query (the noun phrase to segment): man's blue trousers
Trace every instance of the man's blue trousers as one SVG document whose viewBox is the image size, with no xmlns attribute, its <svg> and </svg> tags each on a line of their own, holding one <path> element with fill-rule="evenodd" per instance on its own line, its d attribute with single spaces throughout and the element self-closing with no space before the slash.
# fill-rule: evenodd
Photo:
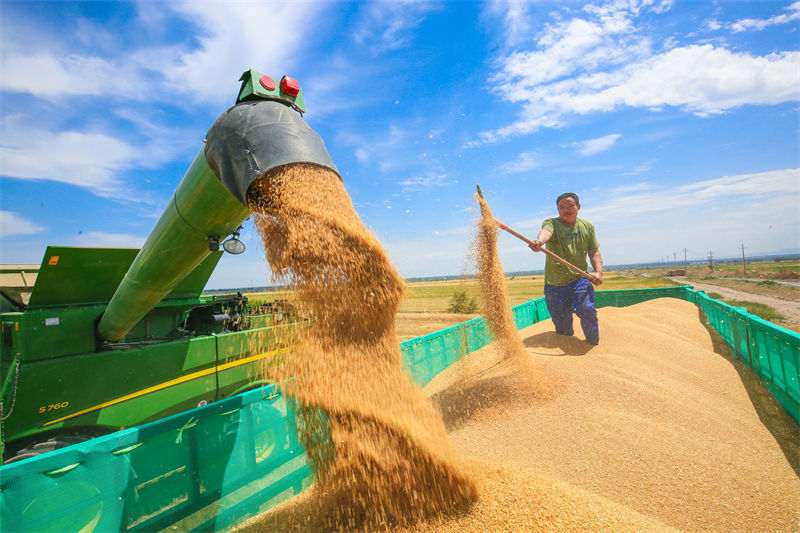
<svg viewBox="0 0 800 533">
<path fill-rule="evenodd" d="M 547 308 L 550 314 L 556 329 L 556 333 L 563 335 L 574 335 L 572 311 L 578 315 L 586 340 L 592 344 L 599 344 L 599 331 L 597 313 L 594 304 L 594 288 L 588 279 L 581 277 L 575 281 L 563 286 L 545 284 L 544 290 Z"/>
</svg>

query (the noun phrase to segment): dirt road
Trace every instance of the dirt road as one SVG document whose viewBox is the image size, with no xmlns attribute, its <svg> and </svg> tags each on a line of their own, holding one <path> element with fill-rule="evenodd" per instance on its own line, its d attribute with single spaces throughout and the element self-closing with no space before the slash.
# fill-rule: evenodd
<svg viewBox="0 0 800 533">
<path fill-rule="evenodd" d="M 786 327 L 795 331 L 800 331 L 800 302 L 796 298 L 792 299 L 771 295 L 761 294 L 707 282 L 698 282 L 694 280 L 688 280 L 684 277 L 668 278 L 678 283 L 692 286 L 694 290 L 703 291 L 708 294 L 713 293 L 717 293 L 727 300 L 742 300 L 765 304 L 773 308 L 786 317 L 786 320 L 780 323 L 781 326 Z M 743 284 L 746 288 L 749 284 Z"/>
</svg>

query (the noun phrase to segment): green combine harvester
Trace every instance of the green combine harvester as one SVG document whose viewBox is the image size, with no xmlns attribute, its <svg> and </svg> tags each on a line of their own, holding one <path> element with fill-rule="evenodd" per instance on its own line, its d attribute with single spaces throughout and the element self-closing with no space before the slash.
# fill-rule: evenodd
<svg viewBox="0 0 800 533">
<path fill-rule="evenodd" d="M 0 274 L 0 443 L 0 456 L 6 464 L 210 403 L 264 385 L 259 369 L 285 347 L 285 333 L 300 322 L 284 301 L 254 307 L 240 294 L 210 296 L 201 294 L 224 250 L 235 255 L 245 250 L 238 238 L 242 223 L 250 216 L 247 199 L 250 185 L 273 168 L 296 163 L 312 163 L 337 171 L 319 136 L 303 121 L 304 99 L 297 81 L 284 75 L 279 81 L 252 70 L 245 71 L 236 104 L 220 116 L 208 132 L 204 147 L 200 150 L 141 250 L 104 248 L 48 247 L 41 265 L 6 268 Z"/>
</svg>

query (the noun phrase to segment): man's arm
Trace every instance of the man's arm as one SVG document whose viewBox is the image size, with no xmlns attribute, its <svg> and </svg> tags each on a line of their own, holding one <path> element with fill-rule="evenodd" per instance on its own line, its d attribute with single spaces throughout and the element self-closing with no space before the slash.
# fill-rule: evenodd
<svg viewBox="0 0 800 533">
<path fill-rule="evenodd" d="M 590 261 L 594 270 L 592 284 L 599 286 L 603 281 L 603 262 L 601 254 L 599 249 L 595 249 L 593 250 L 589 250 L 588 253 Z"/>
<path fill-rule="evenodd" d="M 536 239 L 529 246 L 532 250 L 537 252 L 541 250 L 544 245 L 549 241 L 552 236 L 551 232 L 543 228 L 539 233 Z"/>
</svg>

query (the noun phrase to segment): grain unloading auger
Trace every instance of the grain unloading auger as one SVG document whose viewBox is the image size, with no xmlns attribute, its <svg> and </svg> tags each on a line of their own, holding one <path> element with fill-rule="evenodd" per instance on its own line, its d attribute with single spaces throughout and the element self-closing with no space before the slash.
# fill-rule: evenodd
<svg viewBox="0 0 800 533">
<path fill-rule="evenodd" d="M 298 163 L 312 163 L 337 171 L 321 139 L 293 109 L 302 113 L 304 109 L 302 95 L 296 80 L 284 76 L 278 84 L 270 77 L 251 70 L 245 72 L 241 78 L 243 82 L 236 105 L 221 115 L 208 132 L 204 148 L 200 151 L 114 295 L 97 327 L 99 338 L 109 341 L 118 341 L 151 309 L 212 252 L 217 250 L 221 239 L 229 235 L 237 235 L 237 230 L 250 213 L 247 204 L 247 193 L 251 184 L 270 170 L 284 165 Z"/>
<path fill-rule="evenodd" d="M 224 112 L 208 131 L 204 147 L 199 151 L 141 250 L 117 248 L 87 248 L 48 246 L 41 264 L 0 268 L 0 458 L 19 460 L 92 437 L 168 416 L 265 384 L 259 369 L 285 346 L 287 329 L 295 327 L 286 317 L 286 307 L 280 303 L 253 305 L 241 294 L 202 294 L 203 289 L 221 256 L 220 246 L 233 253 L 243 251 L 237 232 L 249 215 L 247 194 L 252 184 L 275 168 L 300 163 L 319 165 L 338 173 L 320 137 L 303 121 L 304 98 L 296 80 L 285 76 L 278 81 L 252 70 L 244 72 L 235 106 Z"/>
</svg>

